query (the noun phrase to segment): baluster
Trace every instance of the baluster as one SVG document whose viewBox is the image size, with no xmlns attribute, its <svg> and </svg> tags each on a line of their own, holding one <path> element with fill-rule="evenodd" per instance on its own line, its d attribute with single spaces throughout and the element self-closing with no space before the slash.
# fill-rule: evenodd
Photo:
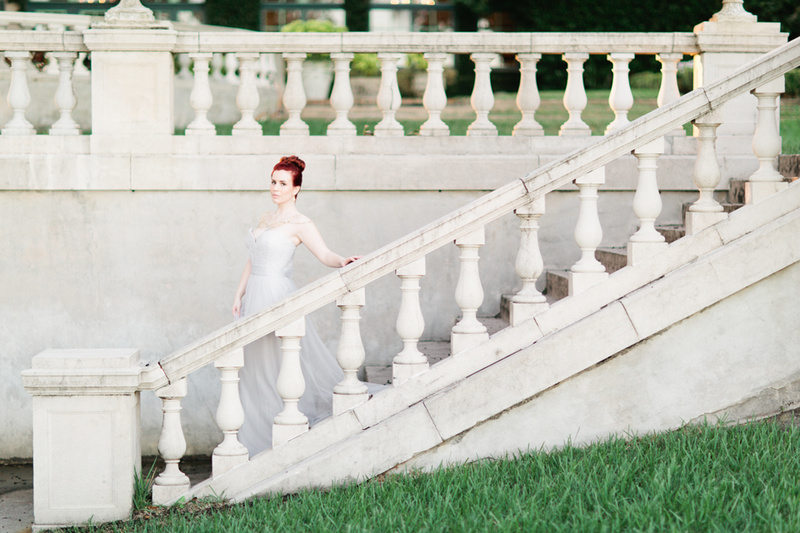
<svg viewBox="0 0 800 533">
<path fill-rule="evenodd" d="M 302 66 L 303 62 L 306 57 L 306 53 L 284 53 L 283 56 L 287 63 L 287 80 L 283 97 L 283 101 L 289 116 L 286 122 L 283 123 L 280 128 L 280 135 L 309 135 L 309 126 L 302 120 L 300 116 L 307 102 L 302 79 Z"/>
<path fill-rule="evenodd" d="M 589 53 L 567 53 L 563 55 L 563 59 L 567 64 L 568 79 L 563 99 L 564 108 L 569 112 L 569 119 L 561 126 L 559 134 L 564 136 L 575 135 L 591 135 L 591 128 L 582 120 L 581 115 L 588 102 L 583 81 L 583 64 L 589 58 Z"/>
<path fill-rule="evenodd" d="M 281 339 L 282 362 L 277 382 L 277 390 L 284 403 L 284 408 L 275 418 L 273 424 L 273 448 L 278 446 L 303 433 L 308 431 L 308 419 L 298 408 L 299 400 L 305 390 L 305 383 L 300 364 L 300 340 L 305 334 L 305 319 L 301 318 L 275 331 L 275 335 Z"/>
<path fill-rule="evenodd" d="M 55 97 L 55 102 L 60 112 L 60 118 L 50 129 L 50 134 L 55 135 L 80 135 L 80 128 L 76 121 L 72 118 L 72 113 L 76 107 L 77 101 L 74 89 L 72 76 L 73 72 L 73 64 L 78 55 L 76 52 L 55 52 L 53 55 L 54 63 L 58 64 L 59 82 Z"/>
<path fill-rule="evenodd" d="M 232 84 L 236 84 L 239 83 L 239 78 L 236 71 L 237 71 L 238 63 L 237 59 L 236 54 L 231 52 L 232 53 L 226 53 L 224 57 L 226 73 L 225 76 L 225 80 Z"/>
<path fill-rule="evenodd" d="M 776 169 L 776 159 L 781 150 L 782 141 L 777 118 L 777 99 L 785 90 L 785 77 L 780 77 L 765 85 L 755 89 L 751 92 L 757 99 L 758 116 L 752 144 L 754 153 L 759 160 L 760 166 L 749 178 L 745 185 L 745 203 L 755 203 L 788 186 L 783 177 Z"/>
<path fill-rule="evenodd" d="M 453 355 L 457 355 L 467 349 L 489 338 L 486 327 L 477 320 L 477 310 L 483 302 L 484 296 L 479 273 L 479 248 L 485 244 L 484 228 L 482 227 L 455 240 L 455 244 L 459 248 L 460 272 L 455 293 L 455 299 L 462 311 L 462 319 L 451 329 L 451 350 Z"/>
<path fill-rule="evenodd" d="M 470 100 L 472 106 L 476 114 L 476 120 L 470 124 L 467 131 L 467 135 L 474 136 L 492 136 L 497 135 L 497 130 L 494 124 L 489 120 L 488 116 L 494 104 L 494 98 L 491 85 L 490 76 L 491 69 L 490 64 L 495 58 L 495 54 L 489 53 L 474 53 L 470 56 L 475 65 L 475 81 L 473 91 Z"/>
<path fill-rule="evenodd" d="M 334 416 L 342 413 L 368 400 L 368 393 L 367 386 L 358 380 L 357 375 L 358 370 L 365 361 L 365 352 L 359 328 L 360 316 L 360 310 L 365 304 L 365 289 L 362 288 L 347 294 L 337 300 L 337 305 L 341 310 L 342 331 L 337 352 L 337 360 L 344 372 L 344 379 L 334 387 L 332 412 Z"/>
<path fill-rule="evenodd" d="M 605 183 L 605 167 L 601 167 L 574 181 L 579 188 L 579 199 L 580 203 L 579 214 L 574 235 L 577 244 L 581 251 L 581 257 L 571 268 L 569 275 L 569 295 L 577 294 L 607 279 L 608 275 L 604 267 L 595 257 L 595 252 L 602 240 L 602 229 L 598 214 L 598 188 Z"/>
<path fill-rule="evenodd" d="M 426 356 L 418 350 L 418 342 L 424 331 L 424 319 L 419 301 L 420 279 L 426 274 L 425 256 L 395 270 L 396 274 L 401 281 L 401 302 L 396 325 L 396 329 L 404 344 L 403 350 L 393 359 L 393 376 L 392 383 L 396 386 L 415 375 L 428 370 L 429 364 Z"/>
<path fill-rule="evenodd" d="M 232 127 L 232 135 L 239 135 L 260 136 L 263 132 L 261 125 L 254 118 L 254 114 L 259 102 L 259 96 L 256 84 L 256 65 L 259 55 L 258 53 L 238 53 L 236 56 L 239 62 L 239 75 L 240 83 L 236 101 L 238 107 L 242 115 L 241 119 Z"/>
<path fill-rule="evenodd" d="M 259 58 L 258 65 L 258 72 L 257 81 L 259 85 L 265 86 L 269 87 L 273 85 L 276 71 L 275 72 L 274 58 L 273 54 L 262 53 Z"/>
<path fill-rule="evenodd" d="M 678 63 L 683 59 L 683 54 L 679 53 L 664 53 L 656 55 L 656 59 L 661 63 L 661 82 L 657 100 L 658 107 L 662 107 L 680 98 L 680 92 L 677 79 L 678 69 Z M 685 136 L 686 132 L 682 127 L 678 127 L 666 134 L 672 136 Z"/>
<path fill-rule="evenodd" d="M 194 84 L 190 96 L 190 103 L 195 112 L 195 117 L 186 129 L 185 135 L 215 135 L 216 131 L 215 126 L 208 120 L 207 115 L 213 103 L 213 95 L 211 91 L 209 80 L 209 64 L 212 59 L 212 53 L 194 53 L 188 55 L 194 61 Z"/>
<path fill-rule="evenodd" d="M 334 63 L 335 78 L 330 99 L 330 103 L 336 113 L 336 118 L 327 128 L 327 135 L 332 136 L 345 136 L 356 135 L 356 127 L 348 118 L 348 114 L 354 103 L 354 99 L 350 79 L 350 63 L 354 56 L 352 53 L 334 53 L 330 55 Z"/>
<path fill-rule="evenodd" d="M 533 200 L 514 211 L 516 215 L 520 220 L 520 245 L 515 264 L 515 269 L 522 282 L 522 288 L 511 299 L 509 308 L 510 324 L 515 326 L 543 311 L 549 307 L 544 296 L 536 289 L 536 281 L 542 273 L 544 268 L 543 259 L 540 251 L 538 237 L 538 220 L 545 212 L 545 196 Z"/>
<path fill-rule="evenodd" d="M 25 113 L 31 101 L 27 80 L 27 67 L 32 55 L 26 51 L 6 51 L 4 56 L 11 61 L 11 80 L 8 95 L 8 103 L 14 112 L 12 118 L 2 130 L 2 135 L 31 135 L 35 134 L 34 126 L 25 118 Z"/>
<path fill-rule="evenodd" d="M 224 54 L 220 53 L 213 53 L 211 61 L 211 79 L 216 81 L 220 81 L 224 80 L 223 70 L 224 60 Z"/>
<path fill-rule="evenodd" d="M 178 78 L 182 78 L 187 79 L 192 77 L 192 73 L 190 69 L 191 61 L 190 55 L 186 53 L 177 53 L 177 61 L 179 69 L 176 75 Z"/>
<path fill-rule="evenodd" d="M 654 255 L 667 247 L 664 236 L 655 229 L 655 221 L 663 208 L 657 181 L 657 161 L 659 156 L 664 153 L 664 138 L 662 137 L 634 150 L 634 154 L 638 161 L 638 180 L 637 187 L 633 201 L 633 210 L 640 222 L 639 230 L 631 236 L 627 245 L 627 265 L 633 265 L 645 258 Z"/>
<path fill-rule="evenodd" d="M 239 379 L 238 372 L 244 365 L 244 353 L 243 348 L 238 348 L 217 359 L 214 364 L 220 371 L 220 379 L 221 385 L 220 398 L 216 414 L 216 421 L 218 426 L 223 433 L 223 441 L 214 449 L 212 457 L 212 477 L 217 477 L 248 461 L 248 449 L 238 441 L 238 432 L 244 421 L 244 413 L 239 394 L 238 385 Z"/>
<path fill-rule="evenodd" d="M 606 135 L 624 127 L 630 122 L 627 116 L 634 102 L 629 79 L 629 63 L 634 59 L 634 54 L 630 53 L 612 53 L 607 56 L 613 65 L 612 69 L 613 75 L 612 87 L 609 97 L 609 103 L 610 107 L 615 114 L 615 118 L 607 127 L 605 131 Z"/>
<path fill-rule="evenodd" d="M 190 485 L 189 478 L 179 469 L 179 463 L 186 450 L 186 443 L 182 429 L 180 416 L 181 406 L 181 399 L 185 397 L 188 391 L 186 378 L 182 378 L 156 391 L 156 395 L 162 399 L 162 409 L 163 413 L 161 434 L 158 443 L 158 450 L 165 463 L 165 468 L 155 479 L 152 491 L 153 504 L 165 504 L 178 497 L 189 489 Z"/>
<path fill-rule="evenodd" d="M 517 59 L 520 64 L 521 81 L 516 100 L 517 105 L 522 114 L 522 119 L 515 126 L 513 132 L 513 136 L 536 136 L 544 134 L 542 126 L 535 120 L 535 114 L 539 107 L 541 102 L 536 79 L 537 67 L 537 63 L 541 58 L 541 54 L 535 53 L 529 54 L 517 54 Z"/>
<path fill-rule="evenodd" d="M 421 125 L 419 133 L 425 136 L 445 136 L 449 135 L 449 128 L 445 122 L 441 119 L 441 115 L 447 104 L 447 98 L 443 81 L 443 63 L 447 58 L 447 54 L 437 53 L 425 53 L 424 56 L 428 64 L 427 71 L 427 81 L 425 91 L 423 98 L 423 104 L 428 113 L 428 119 Z"/>
<path fill-rule="evenodd" d="M 88 54 L 85 52 L 79 52 L 78 57 L 74 64 L 74 68 L 73 77 L 90 77 L 91 73 L 84 63 L 86 59 Z"/>
<path fill-rule="evenodd" d="M 58 63 L 54 56 L 54 52 L 46 52 L 44 57 L 46 64 L 43 71 L 47 74 L 55 76 L 59 74 L 60 70 L 59 71 Z"/>
<path fill-rule="evenodd" d="M 400 54 L 388 53 L 379 53 L 378 56 L 381 62 L 381 81 L 377 100 L 377 104 L 382 113 L 382 120 L 374 127 L 374 136 L 400 136 L 404 135 L 404 130 L 402 125 L 396 120 L 395 115 L 401 104 L 401 98 L 397 78 L 397 65 L 402 56 Z"/>
<path fill-rule="evenodd" d="M 723 208 L 714 198 L 714 191 L 719 183 L 721 177 L 721 173 L 715 148 L 716 130 L 721 123 L 719 111 L 713 111 L 693 121 L 697 134 L 698 149 L 693 171 L 693 180 L 699 191 L 699 198 L 690 206 L 685 218 L 686 235 L 692 235 L 726 218 Z"/>
</svg>

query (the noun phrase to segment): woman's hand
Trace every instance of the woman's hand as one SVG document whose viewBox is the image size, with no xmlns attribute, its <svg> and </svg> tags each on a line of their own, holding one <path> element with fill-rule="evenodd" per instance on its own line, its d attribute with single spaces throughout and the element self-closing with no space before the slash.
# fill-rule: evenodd
<svg viewBox="0 0 800 533">
<path fill-rule="evenodd" d="M 233 316 L 234 318 L 238 318 L 240 317 L 242 301 L 241 303 L 241 297 L 237 296 L 234 301 L 232 308 Z"/>
<path fill-rule="evenodd" d="M 351 256 L 343 259 L 341 263 L 340 267 L 343 267 L 363 257 L 363 256 L 358 255 L 360 256 Z"/>
</svg>

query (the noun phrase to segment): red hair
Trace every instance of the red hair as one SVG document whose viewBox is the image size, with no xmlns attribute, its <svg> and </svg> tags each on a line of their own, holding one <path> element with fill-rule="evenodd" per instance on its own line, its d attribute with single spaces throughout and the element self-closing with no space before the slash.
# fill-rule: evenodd
<svg viewBox="0 0 800 533">
<path fill-rule="evenodd" d="M 278 163 L 273 168 L 272 172 L 283 170 L 290 172 L 292 176 L 292 186 L 302 186 L 302 173 L 305 167 L 305 163 L 298 157 L 294 155 L 282 157 Z"/>
</svg>

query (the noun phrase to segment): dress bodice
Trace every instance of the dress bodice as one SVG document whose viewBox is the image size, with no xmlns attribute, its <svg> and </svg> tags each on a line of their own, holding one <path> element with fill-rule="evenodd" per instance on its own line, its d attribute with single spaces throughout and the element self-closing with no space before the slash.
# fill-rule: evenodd
<svg viewBox="0 0 800 533">
<path fill-rule="evenodd" d="M 245 243 L 252 264 L 251 275 L 264 276 L 277 276 L 290 278 L 292 274 L 292 268 L 293 258 L 296 246 L 286 234 L 275 230 L 264 230 L 256 238 L 251 228 L 248 232 Z"/>
</svg>

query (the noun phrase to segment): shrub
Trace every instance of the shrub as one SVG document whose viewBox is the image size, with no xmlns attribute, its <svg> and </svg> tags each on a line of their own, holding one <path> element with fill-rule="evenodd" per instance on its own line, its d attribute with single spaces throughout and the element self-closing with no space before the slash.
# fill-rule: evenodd
<svg viewBox="0 0 800 533">
<path fill-rule="evenodd" d="M 785 75 L 785 96 L 797 98 L 800 97 L 800 68 L 796 68 Z"/>
<path fill-rule="evenodd" d="M 361 76 L 372 77 L 380 75 L 380 61 L 379 61 L 376 53 L 355 53 L 351 65 L 351 74 L 355 76 Z"/>
</svg>

